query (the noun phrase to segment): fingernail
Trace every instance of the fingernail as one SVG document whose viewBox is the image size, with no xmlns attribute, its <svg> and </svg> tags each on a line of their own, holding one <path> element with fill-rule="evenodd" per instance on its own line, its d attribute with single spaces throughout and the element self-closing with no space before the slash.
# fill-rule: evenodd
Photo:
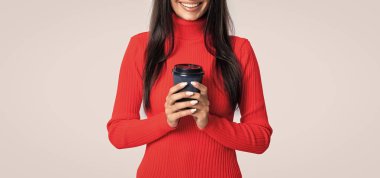
<svg viewBox="0 0 380 178">
<path fill-rule="evenodd" d="M 199 102 L 197 101 L 199 100 L 193 100 L 189 102 L 193 105 Z"/>
<path fill-rule="evenodd" d="M 196 108 L 192 109 L 191 108 L 191 112 L 194 113 L 196 110 Z"/>
<path fill-rule="evenodd" d="M 183 87 L 187 85 L 189 83 L 185 82 L 181 82 L 180 86 Z"/>
<path fill-rule="evenodd" d="M 195 81 L 191 81 L 191 84 L 195 86 L 196 84 L 196 82 Z"/>
<path fill-rule="evenodd" d="M 190 96 L 193 95 L 193 92 L 189 91 L 188 92 L 187 90 L 186 95 Z"/>
</svg>

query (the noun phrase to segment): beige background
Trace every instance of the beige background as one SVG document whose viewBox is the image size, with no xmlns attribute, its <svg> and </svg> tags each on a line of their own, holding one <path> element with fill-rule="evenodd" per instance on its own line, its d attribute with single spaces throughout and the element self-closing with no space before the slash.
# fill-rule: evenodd
<svg viewBox="0 0 380 178">
<path fill-rule="evenodd" d="M 1 1 L 0 12 L 0 79 L 1 83 L 0 102 L 0 170 L 0 177 L 134 177 L 145 146 L 118 150 L 111 145 L 107 138 L 106 123 L 110 117 L 116 92 L 118 72 L 124 52 L 130 36 L 148 29 L 151 0 L 109 0 L 84 1 L 25 0 L 20 1 Z M 345 177 L 378 177 L 379 149 L 380 90 L 379 33 L 379 2 L 374 0 L 321 0 L 317 1 L 305 0 L 281 1 L 253 0 L 230 0 L 229 7 L 235 24 L 237 35 L 248 38 L 252 43 L 260 64 L 269 120 L 274 130 L 270 147 L 262 156 L 238 151 L 238 159 L 244 178 L 267 178 L 290 177 L 294 178 Z M 239 122 L 240 114 L 236 112 L 235 121 Z M 142 110 L 141 115 L 146 118 Z"/>
</svg>

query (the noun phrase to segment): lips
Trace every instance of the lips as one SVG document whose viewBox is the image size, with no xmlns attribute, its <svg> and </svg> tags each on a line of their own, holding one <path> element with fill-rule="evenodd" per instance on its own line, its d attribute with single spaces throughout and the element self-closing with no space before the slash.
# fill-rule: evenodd
<svg viewBox="0 0 380 178">
<path fill-rule="evenodd" d="M 199 6 L 202 2 L 193 3 L 183 2 L 179 2 L 181 5 L 187 8 L 195 8 Z"/>
</svg>

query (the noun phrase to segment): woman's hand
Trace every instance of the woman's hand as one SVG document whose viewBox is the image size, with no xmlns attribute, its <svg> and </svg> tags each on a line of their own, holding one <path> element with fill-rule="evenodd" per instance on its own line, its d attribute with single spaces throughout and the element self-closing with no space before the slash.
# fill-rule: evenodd
<svg viewBox="0 0 380 178">
<path fill-rule="evenodd" d="M 207 87 L 199 82 L 194 81 L 190 83 L 196 88 L 200 90 L 200 93 L 196 93 L 192 96 L 189 98 L 197 99 L 199 103 L 191 107 L 194 108 L 198 109 L 197 110 L 195 113 L 191 114 L 194 118 L 198 127 L 198 128 L 203 129 L 208 123 L 209 106 L 209 102 L 207 92 Z"/>
<path fill-rule="evenodd" d="M 165 111 L 167 119 L 168 124 L 172 127 L 176 127 L 180 118 L 185 116 L 190 115 L 196 111 L 196 109 L 190 107 L 197 103 L 196 99 L 195 101 L 176 102 L 176 100 L 183 98 L 188 98 L 193 95 L 194 95 L 194 92 L 185 91 L 176 93 L 178 91 L 187 85 L 187 82 L 181 82 L 171 87 L 166 98 L 165 107 Z M 192 108 L 190 109 L 183 109 L 187 107 Z"/>
</svg>

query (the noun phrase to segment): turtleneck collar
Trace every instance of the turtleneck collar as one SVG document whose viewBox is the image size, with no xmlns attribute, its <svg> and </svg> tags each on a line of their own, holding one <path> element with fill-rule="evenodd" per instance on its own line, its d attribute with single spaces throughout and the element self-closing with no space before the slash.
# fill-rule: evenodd
<svg viewBox="0 0 380 178">
<path fill-rule="evenodd" d="M 175 38 L 186 40 L 198 40 L 203 38 L 203 31 L 206 20 L 206 18 L 202 17 L 193 21 L 183 19 L 173 12 L 172 14 L 173 26 L 174 34 Z"/>
</svg>

